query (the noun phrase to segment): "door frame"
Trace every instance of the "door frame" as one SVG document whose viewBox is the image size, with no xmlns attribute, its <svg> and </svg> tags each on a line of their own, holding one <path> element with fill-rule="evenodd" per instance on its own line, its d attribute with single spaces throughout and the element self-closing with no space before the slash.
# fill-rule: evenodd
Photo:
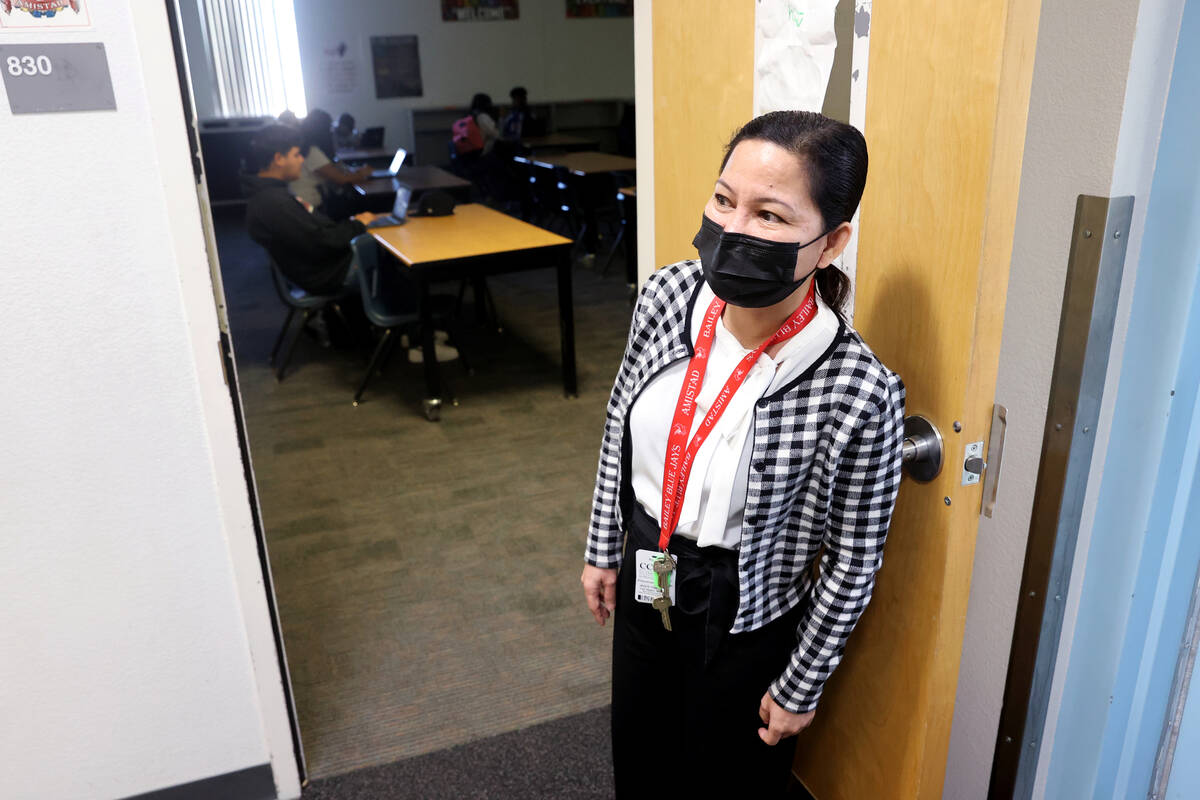
<svg viewBox="0 0 1200 800">
<path fill-rule="evenodd" d="M 1077 553 L 1076 612 L 1071 629 L 1065 630 L 1061 646 L 1068 653 L 1055 676 L 1061 687 L 1053 733 L 1042 749 L 1040 792 L 1052 797 L 1065 786 L 1081 787 L 1091 796 L 1144 796 L 1151 791 L 1155 764 L 1170 736 L 1172 687 L 1183 665 L 1179 659 L 1189 606 L 1200 568 L 1200 541 L 1189 535 L 1198 513 L 1193 495 L 1200 447 L 1200 366 L 1194 357 L 1200 346 L 1200 236 L 1194 224 L 1200 209 L 1200 158 L 1194 150 L 1194 131 L 1200 120 L 1188 79 L 1200 62 L 1200 3 L 1142 2 L 1138 16 L 1139 40 L 1146 25 L 1144 57 L 1161 77 L 1145 95 L 1162 89 L 1158 114 L 1136 114 L 1151 121 L 1142 203 L 1143 230 L 1124 287 L 1129 298 L 1123 357 L 1111 364 L 1112 406 L 1110 435 L 1093 465 L 1095 512 L 1087 547 Z M 1129 82 L 1134 83 L 1139 49 L 1136 41 Z"/>
<path fill-rule="evenodd" d="M 297 798 L 306 775 L 287 666 L 241 408 L 236 368 L 224 313 L 224 300 L 200 155 L 177 0 L 164 0 L 163 5 L 130 3 L 143 64 L 175 64 L 175 69 L 143 69 L 149 100 L 160 113 L 152 132 L 155 144 L 154 156 L 162 173 L 172 236 L 180 266 L 180 283 L 197 375 L 197 389 L 205 420 L 216 486 L 252 663 L 264 735 L 278 797 Z M 171 38 L 161 36 L 165 25 Z"/>
</svg>

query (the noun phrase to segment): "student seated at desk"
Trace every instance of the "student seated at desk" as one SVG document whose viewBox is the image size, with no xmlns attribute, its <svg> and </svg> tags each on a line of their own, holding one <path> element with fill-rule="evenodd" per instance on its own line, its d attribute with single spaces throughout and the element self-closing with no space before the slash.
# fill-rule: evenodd
<svg viewBox="0 0 1200 800">
<path fill-rule="evenodd" d="M 341 188 L 370 180 L 373 170 L 369 165 L 352 172 L 333 162 L 333 158 L 336 152 L 333 144 L 332 119 L 328 112 L 315 108 L 308 115 L 300 127 L 303 160 L 299 176 L 289 184 L 292 192 L 315 208 L 320 209 L 331 217 L 339 218 L 343 216 L 347 203 L 341 201 Z"/>
<path fill-rule="evenodd" d="M 356 122 L 354 117 L 348 113 L 341 113 L 332 132 L 335 150 L 352 149 L 357 148 L 359 144 L 359 134 L 356 128 Z"/>
<path fill-rule="evenodd" d="M 477 93 L 472 98 L 468 116 L 456 121 L 452 128 L 452 137 L 459 158 L 476 158 L 490 153 L 500 133 L 496 123 L 497 112 L 488 93 Z"/>
<path fill-rule="evenodd" d="M 370 213 L 357 214 L 354 218 L 336 222 L 289 192 L 289 183 L 299 178 L 305 158 L 301 153 L 301 134 L 294 128 L 274 124 L 261 130 L 251 144 L 251 167 L 258 172 L 242 174 L 242 189 L 248 200 L 246 219 L 247 229 L 252 239 L 267 250 L 287 278 L 307 292 L 324 295 L 339 294 L 346 288 L 354 289 L 354 277 L 350 272 L 352 257 L 349 241 L 366 231 L 365 226 L 378 216 Z"/>
</svg>

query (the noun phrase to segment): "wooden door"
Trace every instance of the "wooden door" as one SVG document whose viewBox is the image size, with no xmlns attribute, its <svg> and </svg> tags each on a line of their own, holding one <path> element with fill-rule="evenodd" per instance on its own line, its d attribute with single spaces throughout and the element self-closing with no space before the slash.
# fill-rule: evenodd
<svg viewBox="0 0 1200 800">
<path fill-rule="evenodd" d="M 945 468 L 931 484 L 903 483 L 872 604 L 849 642 L 844 661 L 827 686 L 812 727 L 798 738 L 795 772 L 818 800 L 940 798 L 942 790 L 982 488 L 960 486 L 965 444 L 988 439 L 995 385 L 1040 0 L 977 0 L 955 4 L 930 0 L 875 0 L 872 10 L 865 132 L 871 157 L 862 209 L 858 258 L 855 326 L 886 364 L 901 374 L 908 388 L 908 414 L 924 414 L 940 428 L 946 443 Z M 690 243 L 719 164 L 720 146 L 751 113 L 754 3 L 749 0 L 652 0 L 655 238 L 659 265 L 695 255 Z"/>
</svg>

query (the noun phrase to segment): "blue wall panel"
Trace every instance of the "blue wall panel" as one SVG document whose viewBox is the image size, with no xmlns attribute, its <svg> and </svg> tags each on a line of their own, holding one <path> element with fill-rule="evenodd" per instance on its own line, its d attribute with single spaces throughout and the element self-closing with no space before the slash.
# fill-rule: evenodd
<svg viewBox="0 0 1200 800">
<path fill-rule="evenodd" d="M 1136 276 L 1133 304 L 1097 511 L 1084 571 L 1080 604 L 1048 773 L 1046 798 L 1106 797 L 1145 797 L 1191 589 L 1200 555 L 1200 537 L 1181 515 L 1191 486 L 1200 438 L 1193 415 L 1200 376 L 1200 296 L 1196 293 L 1200 262 L 1200 105 L 1195 101 L 1200 72 L 1200 0 L 1189 0 L 1184 14 Z"/>
</svg>

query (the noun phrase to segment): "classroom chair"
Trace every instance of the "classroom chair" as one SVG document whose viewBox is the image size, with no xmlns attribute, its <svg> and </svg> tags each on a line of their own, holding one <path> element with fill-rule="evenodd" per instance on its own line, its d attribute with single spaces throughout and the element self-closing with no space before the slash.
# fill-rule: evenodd
<svg viewBox="0 0 1200 800">
<path fill-rule="evenodd" d="M 414 342 L 419 341 L 418 333 L 420 292 L 415 282 L 398 271 L 388 271 L 386 278 L 379 269 L 378 247 L 372 235 L 364 234 L 352 239 L 351 246 L 365 314 L 370 323 L 383 331 L 371 357 L 366 373 L 354 396 L 353 405 L 357 408 L 372 377 L 386 365 L 399 338 L 398 330 L 404 329 Z M 458 349 L 460 362 L 465 370 L 470 371 L 456 327 L 453 323 L 455 298 L 449 295 L 431 294 L 427 298 L 432 305 L 431 317 L 450 333 L 450 342 Z"/>
<path fill-rule="evenodd" d="M 288 342 L 281 360 L 275 372 L 276 381 L 281 381 L 296 344 L 310 318 L 325 308 L 330 308 L 347 328 L 351 329 L 338 303 L 342 295 L 318 295 L 307 292 L 287 279 L 272 256 L 270 266 L 274 285 L 280 299 L 289 309 L 283 325 L 276 339 L 269 358 L 269 366 L 275 366 L 277 356 L 288 334 L 297 311 L 301 312 L 301 324 Z"/>
</svg>

